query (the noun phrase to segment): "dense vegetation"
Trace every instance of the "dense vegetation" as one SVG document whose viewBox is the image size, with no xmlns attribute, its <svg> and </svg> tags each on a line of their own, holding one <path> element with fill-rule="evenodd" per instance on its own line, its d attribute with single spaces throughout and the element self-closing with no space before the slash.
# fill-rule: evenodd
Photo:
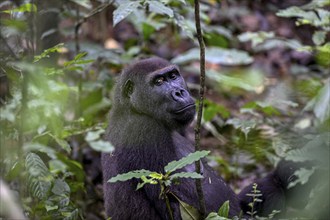
<svg viewBox="0 0 330 220">
<path fill-rule="evenodd" d="M 121 0 L 72 0 L 68 1 L 16 0 L 0 2 L 0 130 L 1 152 L 0 158 L 1 176 L 1 201 L 0 216 L 5 216 L 14 209 L 8 201 L 16 198 L 28 219 L 104 219 L 103 210 L 99 152 L 112 152 L 113 146 L 102 139 L 108 120 L 107 114 L 111 106 L 111 93 L 116 76 L 125 65 L 138 58 L 154 55 L 166 58 L 179 65 L 193 94 L 197 97 L 199 86 L 199 49 L 195 33 L 193 0 L 139 0 L 135 1 Z M 297 161 L 315 160 L 317 164 L 311 169 L 302 169 L 297 172 L 298 178 L 295 183 L 306 183 L 312 174 L 317 185 L 308 198 L 307 208 L 299 212 L 302 217 L 326 216 L 329 206 L 330 85 L 330 21 L 330 0 L 268 1 L 209 0 L 201 2 L 201 15 L 204 38 L 206 45 L 206 65 L 207 87 L 202 126 L 202 147 L 213 151 L 208 157 L 209 162 L 232 186 L 236 191 L 266 173 L 282 158 Z M 4 184 L 8 185 L 12 194 L 4 197 L 3 190 Z M 193 137 L 193 126 L 190 131 Z"/>
</svg>

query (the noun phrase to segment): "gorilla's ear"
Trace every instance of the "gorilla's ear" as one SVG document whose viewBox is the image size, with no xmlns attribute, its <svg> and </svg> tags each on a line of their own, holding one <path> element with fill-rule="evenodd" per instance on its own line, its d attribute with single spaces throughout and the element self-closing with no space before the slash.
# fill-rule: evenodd
<svg viewBox="0 0 330 220">
<path fill-rule="evenodd" d="M 134 83 L 129 79 L 125 82 L 123 89 L 123 95 L 126 97 L 130 97 L 130 96 L 133 92 L 134 87 Z"/>
</svg>

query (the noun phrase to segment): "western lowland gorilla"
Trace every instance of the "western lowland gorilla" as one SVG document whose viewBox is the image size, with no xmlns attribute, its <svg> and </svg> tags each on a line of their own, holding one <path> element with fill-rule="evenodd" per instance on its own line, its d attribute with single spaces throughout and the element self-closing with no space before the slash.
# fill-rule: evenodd
<svg viewBox="0 0 330 220">
<path fill-rule="evenodd" d="M 165 201 L 159 198 L 160 190 L 158 185 L 146 184 L 143 188 L 136 190 L 138 179 L 133 179 L 125 182 L 107 183 L 109 179 L 119 174 L 126 173 L 130 171 L 143 169 L 163 173 L 164 166 L 172 161 L 180 159 L 193 152 L 193 144 L 183 136 L 184 130 L 194 118 L 195 112 L 195 104 L 179 71 L 178 67 L 161 58 L 149 58 L 130 65 L 121 73 L 115 88 L 115 95 L 110 115 L 110 121 L 105 138 L 115 146 L 115 150 L 112 154 L 102 153 L 102 165 L 104 185 L 104 195 L 106 214 L 115 220 L 136 219 L 170 219 Z M 203 177 L 202 182 L 207 212 L 217 211 L 225 201 L 229 200 L 230 206 L 229 216 L 239 215 L 241 210 L 238 197 L 226 183 L 206 163 L 202 162 L 202 171 Z M 179 184 L 170 186 L 170 191 L 186 203 L 198 208 L 198 201 L 194 179 L 182 178 Z M 175 219 L 181 219 L 179 205 L 176 199 L 170 197 L 170 205 Z M 181 170 L 190 172 L 195 170 L 194 165 L 190 165 Z"/>
</svg>

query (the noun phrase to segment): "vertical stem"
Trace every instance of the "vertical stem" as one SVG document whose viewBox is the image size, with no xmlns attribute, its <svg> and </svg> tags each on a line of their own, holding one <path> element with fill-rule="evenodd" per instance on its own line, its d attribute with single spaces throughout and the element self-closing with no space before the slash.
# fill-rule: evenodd
<svg viewBox="0 0 330 220">
<path fill-rule="evenodd" d="M 76 55 L 79 54 L 80 50 L 79 39 L 79 30 L 82 23 L 78 21 L 80 21 L 80 12 L 78 4 L 76 7 L 76 16 L 77 22 L 75 26 L 75 43 Z M 82 75 L 80 74 L 77 76 L 79 77 L 78 82 L 78 107 L 76 111 L 77 116 L 80 117 L 81 115 L 81 102 L 82 84 Z"/>
<path fill-rule="evenodd" d="M 204 99 L 205 77 L 205 45 L 203 39 L 200 21 L 200 11 L 199 0 L 194 0 L 195 6 L 195 19 L 197 36 L 200 48 L 200 84 L 199 99 L 198 108 L 197 121 L 195 129 L 195 151 L 201 150 L 200 149 L 200 136 L 201 122 L 203 110 Z M 196 188 L 199 200 L 200 211 L 201 213 L 201 218 L 204 219 L 205 217 L 206 212 L 204 195 L 203 193 L 201 179 L 196 179 Z M 195 162 L 196 172 L 200 173 L 201 171 L 201 165 L 200 161 L 196 161 L 198 162 Z"/>
</svg>

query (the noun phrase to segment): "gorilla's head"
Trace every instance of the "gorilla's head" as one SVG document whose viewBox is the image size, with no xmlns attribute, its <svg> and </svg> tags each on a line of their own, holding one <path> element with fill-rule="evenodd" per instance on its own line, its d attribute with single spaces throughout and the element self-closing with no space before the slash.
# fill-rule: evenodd
<svg viewBox="0 0 330 220">
<path fill-rule="evenodd" d="M 149 58 L 137 62 L 124 69 L 117 84 L 116 93 L 115 104 L 120 106 L 117 110 L 127 108 L 138 114 L 142 114 L 156 119 L 168 127 L 172 129 L 183 127 L 191 122 L 195 114 L 195 103 L 188 90 L 185 82 L 180 73 L 178 67 L 161 58 Z"/>
</svg>

